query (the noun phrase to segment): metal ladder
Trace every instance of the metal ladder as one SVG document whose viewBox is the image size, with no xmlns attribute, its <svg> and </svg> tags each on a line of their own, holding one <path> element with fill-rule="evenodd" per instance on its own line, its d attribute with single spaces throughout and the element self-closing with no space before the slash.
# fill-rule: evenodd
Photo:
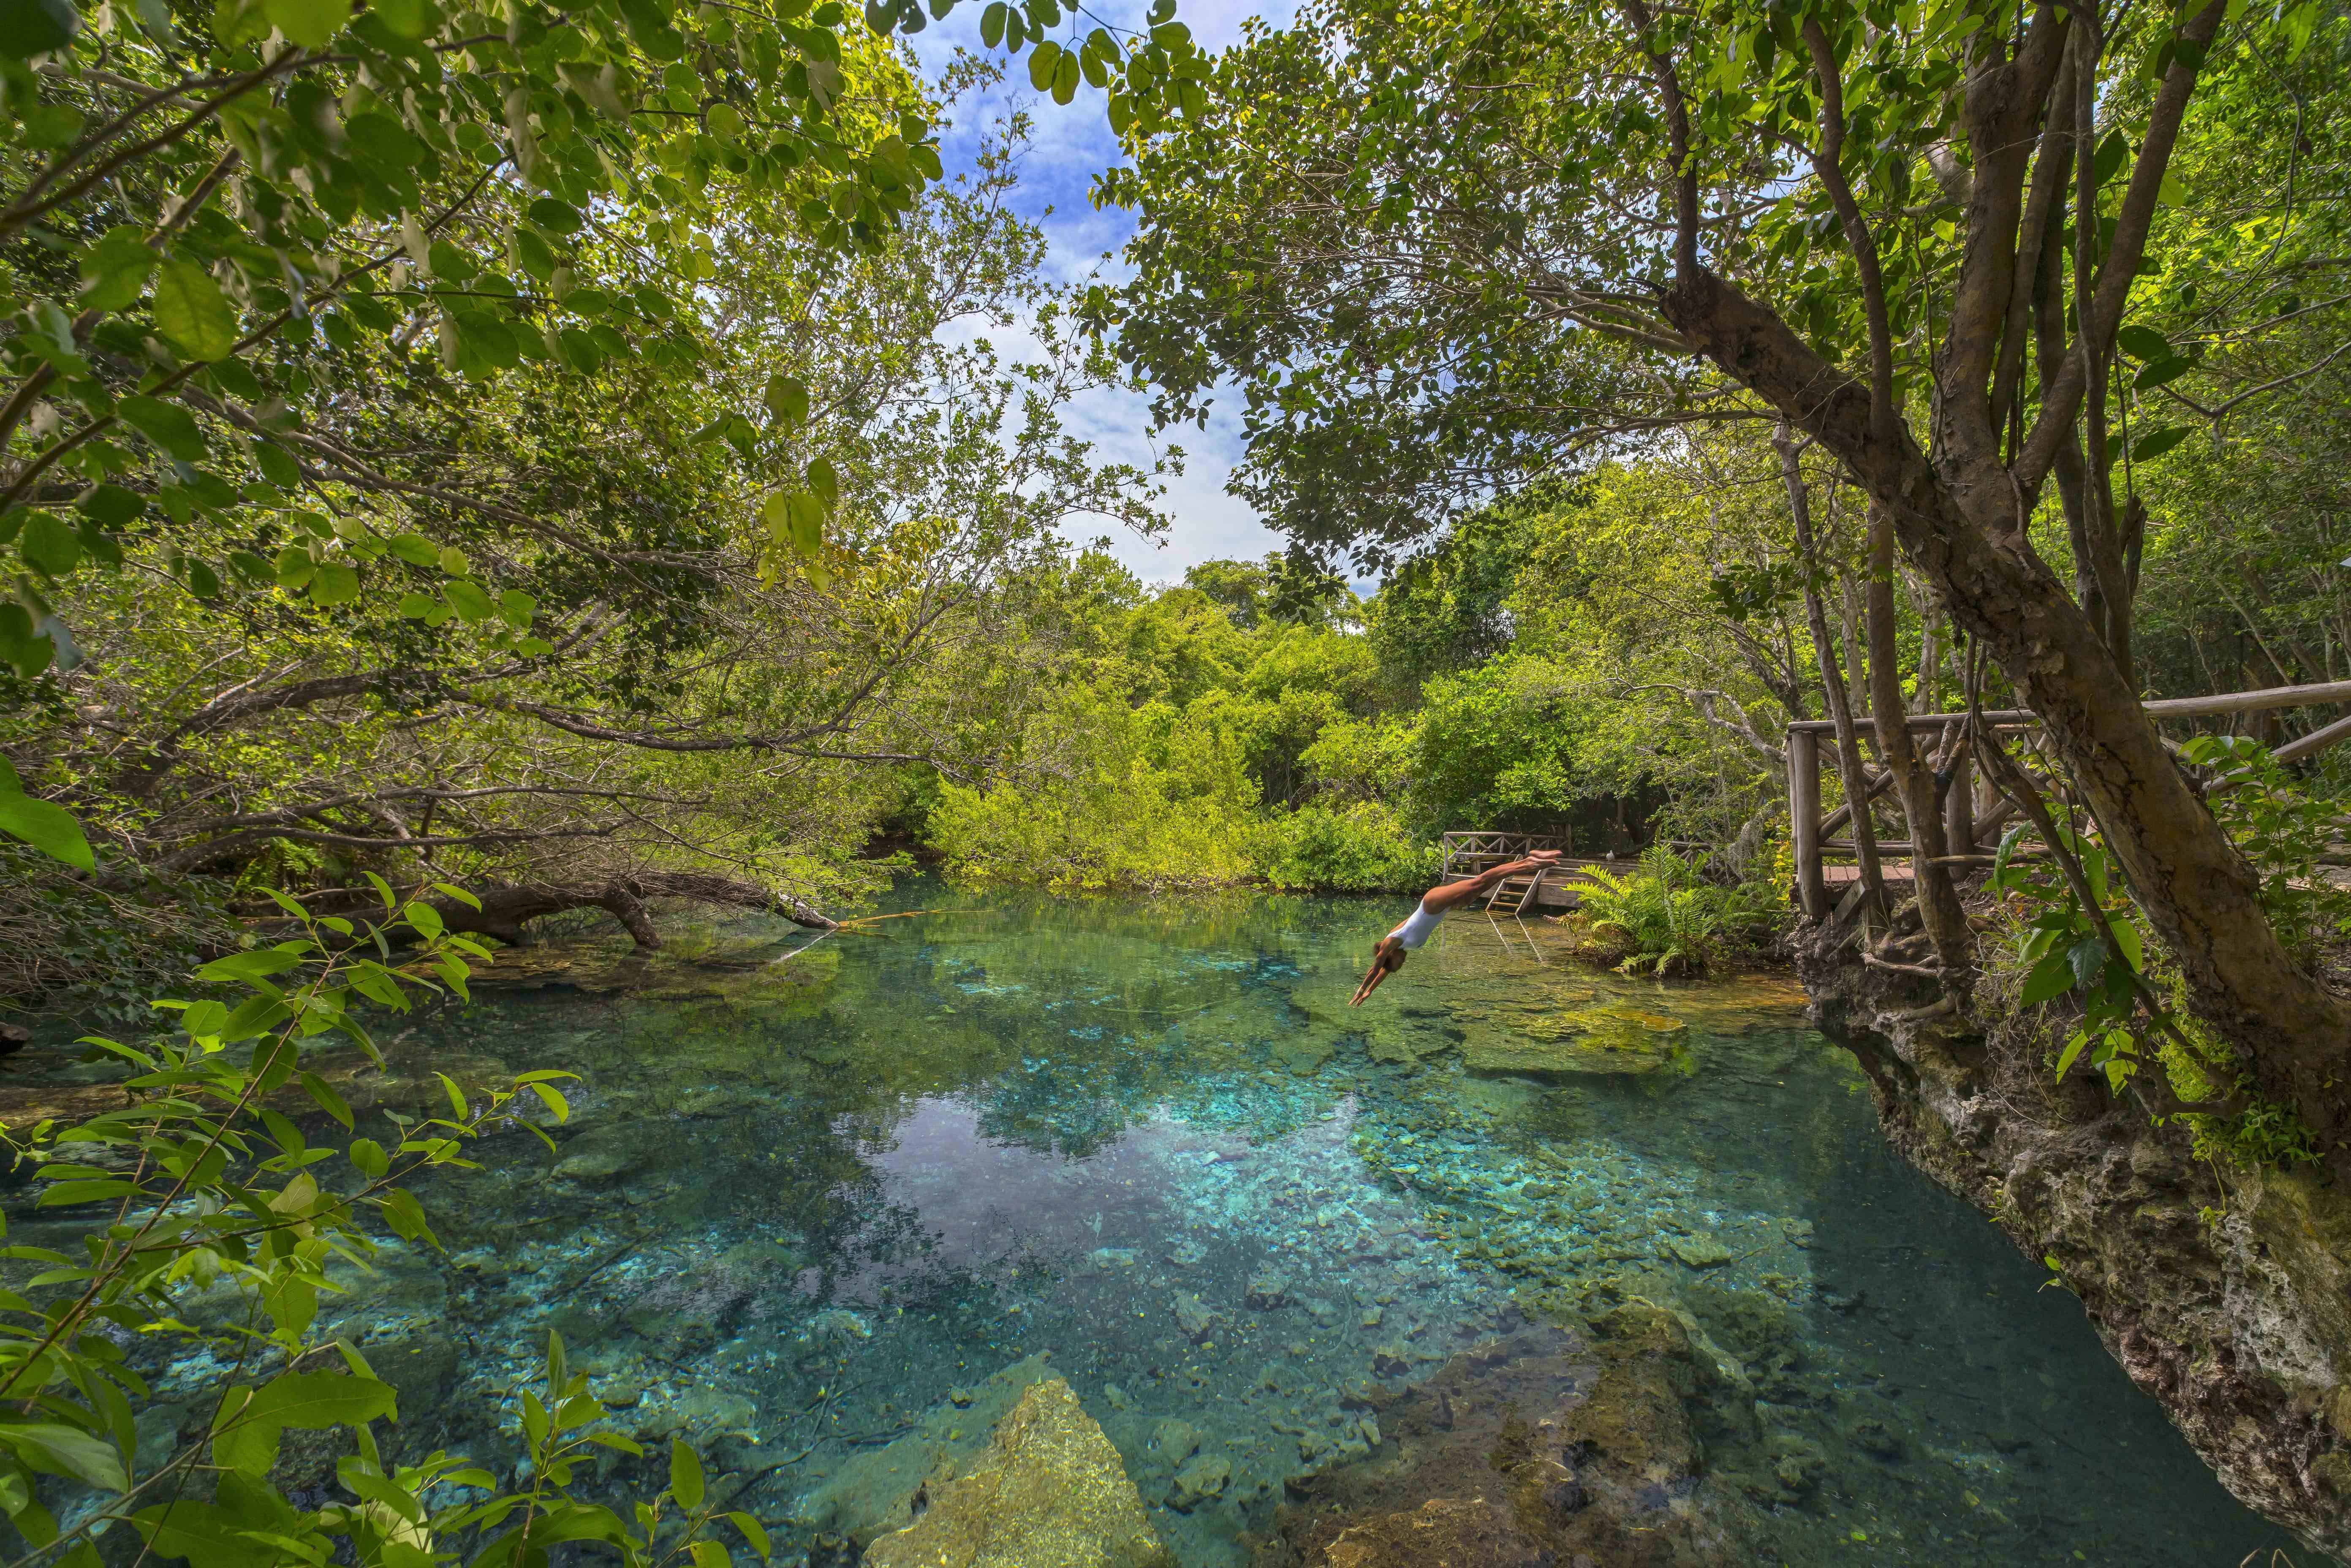
<svg viewBox="0 0 2351 1568">
<path fill-rule="evenodd" d="M 1487 909 L 1489 913 L 1520 916 L 1534 900 L 1547 874 L 1546 870 L 1529 874 L 1516 875 L 1503 879 L 1490 894 Z"/>
</svg>

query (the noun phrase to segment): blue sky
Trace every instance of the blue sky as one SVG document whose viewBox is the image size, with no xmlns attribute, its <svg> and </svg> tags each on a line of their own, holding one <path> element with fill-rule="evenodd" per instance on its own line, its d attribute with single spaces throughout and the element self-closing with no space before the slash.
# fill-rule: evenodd
<svg viewBox="0 0 2351 1568">
<path fill-rule="evenodd" d="M 1018 206 L 1041 225 L 1050 244 L 1047 271 L 1055 281 L 1118 280 L 1126 275 L 1118 255 L 1133 230 L 1131 217 L 1115 208 L 1097 213 L 1086 195 L 1094 173 L 1123 160 L 1105 121 L 1102 95 L 1084 88 L 1067 108 L 1029 91 L 1025 68 L 1016 65 L 997 90 L 960 106 L 941 151 L 948 173 L 968 167 L 982 133 L 1011 104 L 1030 108 L 1036 130 L 1022 167 Z M 1224 490 L 1228 476 L 1241 452 L 1238 421 L 1221 400 L 1204 431 L 1193 426 L 1167 434 L 1186 454 L 1186 473 L 1170 482 L 1163 508 L 1173 517 L 1173 529 L 1155 545 L 1119 529 L 1111 542 L 1118 558 L 1147 582 L 1174 580 L 1199 560 L 1259 558 L 1280 543 L 1246 503 Z M 1091 394 L 1065 413 L 1070 432 L 1092 442 L 1102 458 L 1148 465 L 1152 455 L 1146 398 L 1108 392 Z M 1252 15 L 1285 22 L 1293 8 L 1288 0 L 1179 0 L 1178 16 L 1202 47 L 1214 51 L 1238 39 L 1242 22 Z M 926 70 L 935 71 L 951 60 L 957 46 L 1003 60 L 1002 51 L 984 51 L 977 38 L 982 0 L 967 0 L 909 41 Z M 1094 15 L 1140 26 L 1149 0 L 1117 0 Z M 998 340 L 1007 353 L 1018 353 L 1019 345 Z"/>
</svg>

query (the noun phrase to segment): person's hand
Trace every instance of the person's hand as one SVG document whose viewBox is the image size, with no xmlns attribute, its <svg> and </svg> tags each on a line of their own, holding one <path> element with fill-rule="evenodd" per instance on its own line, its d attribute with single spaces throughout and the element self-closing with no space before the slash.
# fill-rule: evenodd
<svg viewBox="0 0 2351 1568">
<path fill-rule="evenodd" d="M 1543 867 L 1554 867 L 1562 858 L 1563 852 L 1557 850 L 1541 850 L 1531 852 L 1523 863 Z"/>
</svg>

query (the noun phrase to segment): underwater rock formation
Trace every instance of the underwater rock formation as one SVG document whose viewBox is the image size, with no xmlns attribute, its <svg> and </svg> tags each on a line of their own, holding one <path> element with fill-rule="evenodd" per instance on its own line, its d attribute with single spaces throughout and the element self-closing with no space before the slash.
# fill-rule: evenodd
<svg viewBox="0 0 2351 1568">
<path fill-rule="evenodd" d="M 1031 1385 L 997 1429 L 987 1450 L 958 1476 L 933 1476 L 922 1492 L 927 1506 L 908 1527 L 873 1541 L 862 1559 L 863 1568 L 1172 1568 L 1172 1560 L 1148 1522 L 1140 1496 L 1100 1426 L 1086 1414 L 1066 1382 L 1053 1376 Z"/>
<path fill-rule="evenodd" d="M 1506 1028 L 1474 1032 L 1464 1049 L 1464 1063 L 1472 1072 L 1549 1078 L 1648 1073 L 1690 1067 L 1687 1024 L 1679 1019 L 1633 1008 L 1614 1007 L 1569 1011 L 1515 1019 Z"/>
<path fill-rule="evenodd" d="M 2050 1262 L 2133 1382 L 2155 1398 L 2234 1496 L 2338 1561 L 2351 1563 L 2351 1197 L 2315 1176 L 2202 1158 L 2179 1119 L 2158 1125 L 2141 1106 L 2079 1076 L 2059 1086 L 2043 1065 L 2053 1046 L 2016 1025 L 1990 1040 L 1955 1017 L 1915 980 L 1862 967 L 1844 946 L 1817 928 L 1799 933 L 1793 946 L 1819 1029 L 1855 1053 L 1869 1080 L 1886 1136 L 1905 1158 L 1995 1220 L 2029 1257 Z"/>
<path fill-rule="evenodd" d="M 1025 1357 L 990 1376 L 974 1389 L 955 1389 L 946 1407 L 931 1410 L 911 1432 L 884 1446 L 858 1454 L 798 1504 L 794 1521 L 847 1538 L 861 1547 L 914 1522 L 928 1484 L 978 1453 L 994 1427 L 1018 1407 L 1030 1388 L 1054 1377 L 1042 1353 Z"/>
<path fill-rule="evenodd" d="M 1637 1297 L 1593 1322 L 1589 1336 L 1538 1326 L 1477 1345 L 1405 1391 L 1372 1393 L 1380 1447 L 1370 1457 L 1291 1480 L 1296 1504 L 1282 1511 L 1265 1563 L 1305 1568 L 1533 1568 L 1537 1564 L 1576 1563 L 1596 1568 L 1699 1568 L 1739 1562 L 1744 1505 L 1704 1479 L 1704 1450 L 1693 1420 L 1720 1376 L 1711 1357 L 1694 1343 L 1678 1314 Z"/>
</svg>

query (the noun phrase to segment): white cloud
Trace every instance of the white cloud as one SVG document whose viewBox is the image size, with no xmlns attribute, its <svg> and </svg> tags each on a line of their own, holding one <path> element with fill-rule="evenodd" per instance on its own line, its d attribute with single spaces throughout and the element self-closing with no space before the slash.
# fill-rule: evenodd
<svg viewBox="0 0 2351 1568">
<path fill-rule="evenodd" d="M 1133 219 L 1122 210 L 1095 211 L 1087 194 L 1094 174 L 1124 160 L 1103 116 L 1102 96 L 1086 89 L 1066 108 L 1029 90 L 1024 64 L 1015 63 L 1004 82 L 957 105 L 941 152 L 950 177 L 969 166 L 989 128 L 1014 108 L 1029 110 L 1034 130 L 1021 160 L 1014 209 L 1039 224 L 1048 240 L 1046 277 L 1061 284 L 1120 278 L 1126 270 L 1116 256 L 1133 233 Z M 1281 544 L 1247 503 L 1225 491 L 1226 480 L 1243 452 L 1239 423 L 1229 400 L 1219 400 L 1205 431 L 1194 425 L 1164 433 L 1158 444 L 1184 448 L 1186 472 L 1170 482 L 1165 504 L 1174 527 L 1156 545 L 1119 530 L 1111 546 L 1122 562 L 1148 582 L 1174 580 L 1200 560 L 1259 557 Z M 1147 397 L 1105 389 L 1081 397 L 1063 413 L 1070 432 L 1092 442 L 1102 459 L 1148 467 L 1155 456 Z M 1178 15 L 1202 47 L 1213 51 L 1238 40 L 1242 22 L 1252 15 L 1285 22 L 1293 8 L 1280 0 L 1179 0 Z M 984 51 L 978 38 L 981 0 L 968 0 L 909 41 L 924 70 L 935 76 L 951 62 L 958 47 L 1004 61 L 1002 51 Z M 1036 351 L 1019 328 L 992 337 L 1008 358 L 1030 358 Z M 1146 5 L 1129 2 L 1106 13 L 1121 22 L 1140 26 Z"/>
</svg>

